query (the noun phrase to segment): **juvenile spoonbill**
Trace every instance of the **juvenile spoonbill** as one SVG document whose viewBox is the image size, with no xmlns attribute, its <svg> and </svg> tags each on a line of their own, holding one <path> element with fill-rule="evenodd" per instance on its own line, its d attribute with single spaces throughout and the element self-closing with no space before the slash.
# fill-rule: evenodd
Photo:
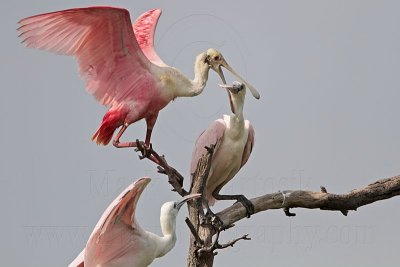
<svg viewBox="0 0 400 267">
<path fill-rule="evenodd" d="M 110 205 L 103 214 L 94 229 L 84 249 L 68 267 L 109 267 L 113 266 L 126 267 L 144 267 L 150 265 L 155 258 L 162 257 L 174 247 L 176 240 L 176 218 L 179 210 L 183 204 L 192 199 L 200 197 L 200 194 L 187 195 L 179 201 L 175 202 L 166 202 L 161 206 L 160 222 L 163 235 L 162 237 L 141 228 L 137 222 L 135 212 L 137 203 L 141 194 L 150 181 L 150 178 L 141 178 L 126 188 Z"/>
<path fill-rule="evenodd" d="M 205 197 L 208 201 L 208 205 L 212 206 L 216 200 L 236 200 L 242 203 L 246 208 L 248 217 L 254 213 L 254 208 L 251 202 L 247 198 L 242 195 L 220 195 L 220 190 L 235 176 L 248 160 L 253 148 L 255 134 L 254 129 L 248 120 L 245 120 L 243 116 L 243 108 L 245 99 L 246 87 L 249 88 L 247 84 L 238 82 L 234 82 L 232 86 L 224 85 L 219 85 L 228 90 L 232 113 L 231 115 L 224 115 L 224 117 L 213 122 L 199 137 L 196 142 L 192 157 L 191 166 L 191 174 L 195 171 L 199 160 L 203 154 L 207 153 L 205 146 L 209 147 L 210 145 L 217 144 L 214 150 L 211 166 L 205 189 Z"/>
</svg>

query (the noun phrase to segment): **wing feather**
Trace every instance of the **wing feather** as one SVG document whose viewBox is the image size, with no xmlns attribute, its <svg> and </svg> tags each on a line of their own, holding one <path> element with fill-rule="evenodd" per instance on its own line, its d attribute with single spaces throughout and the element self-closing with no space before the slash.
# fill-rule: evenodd
<svg viewBox="0 0 400 267">
<path fill-rule="evenodd" d="M 226 127 L 226 122 L 222 119 L 218 119 L 211 124 L 198 138 L 196 142 L 192 157 L 190 173 L 192 174 L 196 171 L 197 165 L 200 159 L 203 155 L 207 153 L 205 146 L 209 147 L 211 145 L 216 144 L 219 140 L 223 138 Z"/>
<path fill-rule="evenodd" d="M 255 132 L 253 127 L 250 123 L 249 121 L 244 122 L 248 125 L 246 125 L 248 128 L 248 138 L 246 144 L 244 148 L 241 165 L 242 168 L 245 165 L 249 158 L 253 148 L 255 140 Z"/>
<path fill-rule="evenodd" d="M 167 66 L 160 58 L 156 52 L 154 46 L 154 40 L 155 30 L 160 16 L 162 12 L 160 9 L 154 9 L 144 13 L 137 19 L 133 25 L 134 32 L 139 45 L 146 57 L 153 63 L 159 66 Z"/>
<path fill-rule="evenodd" d="M 96 234 L 98 234 L 98 238 L 113 226 L 118 219 L 130 227 L 135 228 L 137 223 L 135 217 L 135 212 L 138 200 L 140 196 L 144 189 L 150 181 L 150 178 L 141 178 L 129 186 L 110 204 L 101 217 L 93 231 L 91 236 L 89 240 Z"/>
<path fill-rule="evenodd" d="M 129 13 L 126 9 L 107 7 L 88 7 L 71 9 L 33 16 L 21 20 L 19 30 L 21 37 L 26 46 L 50 51 L 61 54 L 72 55 L 77 59 L 81 76 L 85 79 L 87 89 L 101 104 L 109 106 L 120 103 L 125 100 L 135 100 L 138 96 L 142 97 L 150 86 L 154 86 L 155 80 L 151 71 L 154 66 L 145 56 L 139 46 L 132 28 Z"/>
<path fill-rule="evenodd" d="M 84 259 L 85 249 L 83 249 L 80 253 L 68 266 L 69 267 L 84 267 Z"/>
</svg>

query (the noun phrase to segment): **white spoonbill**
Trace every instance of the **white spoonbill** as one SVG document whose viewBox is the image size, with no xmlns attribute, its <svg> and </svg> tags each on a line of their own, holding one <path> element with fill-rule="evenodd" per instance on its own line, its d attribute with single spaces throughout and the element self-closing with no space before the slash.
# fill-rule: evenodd
<svg viewBox="0 0 400 267">
<path fill-rule="evenodd" d="M 141 228 L 136 221 L 135 216 L 136 205 L 141 194 L 151 179 L 149 178 L 141 178 L 126 188 L 110 205 L 103 214 L 92 233 L 87 243 L 85 248 L 68 267 L 108 267 L 112 266 L 125 267 L 144 267 L 150 265 L 155 258 L 162 257 L 174 247 L 176 240 L 176 218 L 179 210 L 183 204 L 192 199 L 200 197 L 200 194 L 187 195 L 178 202 L 167 202 L 161 207 L 160 222 L 163 235 L 162 237 L 147 231 Z"/>
<path fill-rule="evenodd" d="M 28 47 L 43 49 L 57 53 L 74 56 L 78 61 L 80 73 L 86 83 L 86 89 L 103 105 L 109 108 L 102 121 L 100 126 L 91 138 L 98 144 L 107 145 L 111 140 L 116 129 L 122 127 L 112 143 L 117 147 L 135 147 L 137 142 L 126 142 L 120 143 L 120 137 L 129 125 L 141 119 L 145 119 L 147 126 L 145 142 L 146 146 L 150 144 L 151 134 L 160 110 L 177 97 L 191 97 L 200 94 L 203 90 L 208 79 L 208 73 L 210 68 L 217 72 L 225 84 L 221 65 L 237 76 L 217 50 L 209 49 L 197 56 L 194 66 L 194 79 L 190 80 L 175 68 L 168 66 L 159 58 L 154 48 L 154 34 L 157 22 L 161 14 L 161 10 L 155 9 L 142 14 L 132 26 L 129 12 L 125 9 L 110 7 L 89 7 L 87 8 L 76 8 L 33 16 L 21 20 L 18 30 L 23 41 Z"/>
<path fill-rule="evenodd" d="M 192 157 L 191 168 L 191 173 L 194 173 L 201 156 L 207 152 L 205 146 L 209 146 L 218 143 L 215 148 L 210 170 L 206 185 L 205 193 L 205 197 L 208 201 L 208 205 L 212 206 L 216 200 L 236 200 L 242 203 L 246 208 L 248 216 L 254 213 L 254 208 L 251 202 L 247 198 L 242 195 L 220 195 L 220 191 L 239 171 L 248 160 L 253 148 L 255 133 L 253 128 L 249 121 L 244 119 L 243 114 L 243 109 L 245 98 L 247 84 L 234 82 L 232 86 L 219 85 L 228 90 L 232 113 L 231 115 L 224 115 L 223 119 L 219 119 L 213 122 L 199 137 L 196 142 Z"/>
</svg>

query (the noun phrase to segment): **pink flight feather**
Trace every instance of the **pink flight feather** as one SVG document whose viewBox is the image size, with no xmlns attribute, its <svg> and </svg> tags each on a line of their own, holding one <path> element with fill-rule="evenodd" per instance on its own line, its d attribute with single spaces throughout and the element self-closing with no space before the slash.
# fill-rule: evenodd
<svg viewBox="0 0 400 267">
<path fill-rule="evenodd" d="M 71 9 L 43 14 L 25 18 L 19 22 L 20 26 L 18 30 L 26 46 L 74 56 L 78 61 L 80 73 L 86 82 L 86 89 L 102 104 L 111 108 L 104 117 L 101 125 L 92 138 L 99 144 L 108 144 L 112 138 L 114 131 L 124 123 L 130 124 L 145 117 L 153 123 L 152 119 L 157 117 L 158 111 L 164 107 L 170 100 L 163 98 L 157 88 L 157 77 L 152 72 L 155 68 L 166 66 L 154 51 L 154 34 L 161 10 L 157 9 L 151 10 L 141 15 L 132 26 L 129 13 L 126 9 L 110 7 L 89 7 Z"/>
</svg>

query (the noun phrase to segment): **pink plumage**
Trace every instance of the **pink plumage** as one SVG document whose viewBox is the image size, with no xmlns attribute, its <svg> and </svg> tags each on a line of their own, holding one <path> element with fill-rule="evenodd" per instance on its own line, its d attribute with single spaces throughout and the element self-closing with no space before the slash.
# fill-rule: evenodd
<svg viewBox="0 0 400 267">
<path fill-rule="evenodd" d="M 102 122 L 99 128 L 94 134 L 92 137 L 92 140 L 97 142 L 95 143 L 100 144 L 108 144 L 112 138 L 113 135 L 116 129 L 122 125 L 123 125 L 125 119 L 127 114 L 128 114 L 128 110 L 124 108 L 111 108 L 104 116 Z"/>
<path fill-rule="evenodd" d="M 122 257 L 124 252 L 126 253 L 129 247 L 135 246 L 127 241 L 127 248 L 125 243 L 122 241 L 126 239 L 129 241 L 129 236 L 119 236 L 116 234 L 123 234 L 117 230 L 115 233 L 112 229 L 113 227 L 117 228 L 123 225 L 128 229 L 133 229 L 137 227 L 136 223 L 135 214 L 137 203 L 143 191 L 151 179 L 147 177 L 137 180 L 122 191 L 119 195 L 108 207 L 104 212 L 93 230 L 85 249 L 81 252 L 69 266 L 70 267 L 82 267 L 86 265 L 93 266 L 97 263 L 106 263 L 118 257 Z"/>
<path fill-rule="evenodd" d="M 220 188 L 230 181 L 243 166 L 245 165 L 249 158 L 253 147 L 255 134 L 253 126 L 247 120 L 243 126 L 244 130 L 243 137 L 244 142 L 236 151 L 236 143 L 229 140 L 230 138 L 225 136 L 227 131 L 229 131 L 229 125 L 225 119 L 219 119 L 213 122 L 197 139 L 192 156 L 190 172 L 193 174 L 201 157 L 207 153 L 206 147 L 216 144 L 210 172 L 207 182 L 205 193 L 210 206 L 214 205 L 215 201 L 213 194 L 216 190 L 219 192 Z M 229 168 L 231 164 L 234 164 L 234 159 L 231 155 L 236 153 L 240 153 L 237 158 L 238 160 L 238 166 L 231 171 Z"/>
<path fill-rule="evenodd" d="M 212 206 L 216 200 L 236 200 L 240 202 L 245 206 L 249 217 L 254 211 L 254 207 L 248 199 L 242 195 L 221 195 L 220 191 L 240 170 L 247 162 L 252 152 L 255 140 L 255 132 L 253 127 L 249 121 L 244 119 L 243 110 L 247 85 L 236 81 L 231 85 L 220 85 L 221 87 L 226 88 L 228 93 L 232 114 L 226 115 L 221 119 L 215 121 L 200 135 L 196 142 L 192 156 L 191 169 L 191 173 L 194 173 L 202 156 L 207 153 L 205 147 L 209 147 L 215 145 L 212 161 L 206 183 L 205 196 L 208 201 L 208 206 Z M 258 91 L 254 91 L 257 95 Z"/>
<path fill-rule="evenodd" d="M 166 255 L 175 245 L 177 239 L 176 232 L 176 218 L 181 207 L 187 202 L 201 196 L 200 194 L 193 194 L 187 195 L 178 201 L 170 201 L 163 204 L 160 210 L 160 224 L 163 235 L 159 236 L 142 228 L 139 224 L 136 218 L 136 206 L 143 191 L 150 181 L 150 178 L 144 177 L 136 181 L 125 189 L 108 207 L 100 218 L 88 240 L 85 247 L 81 252 L 68 267 L 80 267 L 84 266 L 91 267 L 97 266 L 108 267 L 122 266 L 139 267 L 145 267 L 150 266 L 154 259 Z"/>
<path fill-rule="evenodd" d="M 160 66 L 167 66 L 159 57 L 155 51 L 154 46 L 154 36 L 156 27 L 160 16 L 162 12 L 158 9 L 154 9 L 149 11 L 142 14 L 135 22 L 132 26 L 137 40 L 139 45 L 143 52 L 146 56 L 151 62 Z"/>
<path fill-rule="evenodd" d="M 106 145 L 111 141 L 114 132 L 118 127 L 123 126 L 114 140 L 114 146 L 123 147 L 135 146 L 135 142 L 119 143 L 119 139 L 127 127 L 138 120 L 145 119 L 147 124 L 146 145 L 150 143 L 151 133 L 157 118 L 158 112 L 177 96 L 195 96 L 202 92 L 208 77 L 209 63 L 205 62 L 205 52 L 196 60 L 197 79 L 191 81 L 176 69 L 168 66 L 159 58 L 154 48 L 154 34 L 161 10 L 157 9 L 151 10 L 141 15 L 132 26 L 129 12 L 125 9 L 110 7 L 88 7 L 71 9 L 38 15 L 22 19 L 18 30 L 23 41 L 27 47 L 38 48 L 61 54 L 74 56 L 78 62 L 80 74 L 86 83 L 86 89 L 101 104 L 110 108 L 104 117 L 100 127 L 93 136 L 93 140 L 100 144 Z"/>
</svg>

